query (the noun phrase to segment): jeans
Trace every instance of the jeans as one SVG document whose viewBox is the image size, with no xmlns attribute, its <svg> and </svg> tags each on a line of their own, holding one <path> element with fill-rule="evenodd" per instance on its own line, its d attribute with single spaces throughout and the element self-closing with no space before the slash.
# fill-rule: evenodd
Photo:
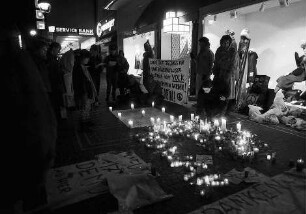
<svg viewBox="0 0 306 214">
<path fill-rule="evenodd" d="M 115 99 L 116 97 L 116 93 L 118 77 L 118 73 L 116 72 L 112 73 L 108 72 L 106 73 L 107 89 L 106 98 L 108 101 L 110 94 L 111 91 L 112 93 L 112 98 Z"/>
</svg>

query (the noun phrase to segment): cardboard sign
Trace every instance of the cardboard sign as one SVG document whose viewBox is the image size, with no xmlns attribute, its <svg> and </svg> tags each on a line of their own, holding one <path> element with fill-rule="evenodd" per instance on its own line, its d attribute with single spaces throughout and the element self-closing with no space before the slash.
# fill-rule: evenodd
<svg viewBox="0 0 306 214">
<path fill-rule="evenodd" d="M 190 58 L 182 58 L 184 59 L 172 60 L 149 59 L 150 69 L 150 74 L 153 75 L 155 81 L 159 82 L 162 88 L 162 94 L 165 98 L 165 100 L 179 104 L 183 104 L 187 103 L 187 96 L 189 76 L 189 66 Z"/>
<path fill-rule="evenodd" d="M 129 154 L 125 152 L 117 154 L 111 153 L 105 153 L 97 155 L 96 159 L 53 169 L 49 173 L 47 180 L 47 188 L 48 204 L 53 208 L 57 208 L 81 201 L 108 192 L 108 187 L 105 181 L 107 175 L 116 175 L 118 176 L 128 174 L 149 174 L 150 172 L 146 163 L 134 153 Z"/>
<path fill-rule="evenodd" d="M 246 213 L 250 214 L 267 213 L 305 213 L 306 209 L 305 204 L 306 199 L 305 190 L 306 186 L 305 177 L 300 177 L 287 174 L 280 174 L 271 179 L 263 182 L 257 183 L 250 187 L 240 192 L 229 196 L 211 204 L 204 206 L 197 210 L 190 213 L 191 214 L 216 213 L 224 213 L 231 214 Z"/>
</svg>

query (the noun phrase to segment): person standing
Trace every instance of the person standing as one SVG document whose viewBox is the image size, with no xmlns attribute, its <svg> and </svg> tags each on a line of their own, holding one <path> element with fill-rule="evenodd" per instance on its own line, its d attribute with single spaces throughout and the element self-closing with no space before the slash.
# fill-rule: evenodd
<svg viewBox="0 0 306 214">
<path fill-rule="evenodd" d="M 107 103 L 109 100 L 110 94 L 112 91 L 112 97 L 113 101 L 116 101 L 116 93 L 118 76 L 119 70 L 119 66 L 118 61 L 119 57 L 117 51 L 117 47 L 115 44 L 111 44 L 109 47 L 110 54 L 107 56 L 106 57 L 104 61 L 104 65 L 106 68 L 106 78 L 107 84 L 106 99 Z"/>
<path fill-rule="evenodd" d="M 212 72 L 212 70 L 214 59 L 214 55 L 212 51 L 210 49 L 210 43 L 208 38 L 207 37 L 203 37 L 199 39 L 200 50 L 199 53 L 195 59 L 192 54 L 191 57 L 195 62 L 196 64 L 196 98 L 198 95 L 198 93 L 201 88 L 202 84 L 203 81 L 209 79 Z"/>
<path fill-rule="evenodd" d="M 142 81 L 144 87 L 148 87 L 148 83 L 150 72 L 149 60 L 150 58 L 154 58 L 153 50 L 149 42 L 149 40 L 147 40 L 144 44 L 144 49 L 145 51 L 143 55 L 143 59 L 142 63 L 143 67 L 142 79 L 143 83 Z"/>
<path fill-rule="evenodd" d="M 231 46 L 232 40 L 230 36 L 231 35 L 223 35 L 220 41 L 220 46 L 217 50 L 215 56 L 215 61 L 213 69 L 214 78 L 221 79 L 224 84 L 225 84 L 225 88 L 229 91 L 229 95 L 227 98 L 233 99 L 235 94 L 234 86 L 235 82 L 234 83 L 235 76 L 233 68 L 234 68 L 235 60 L 235 56 L 236 52 L 234 47 Z M 227 99 L 225 109 L 224 107 L 222 115 L 223 114 L 227 113 L 227 108 L 229 101 L 229 99 Z"/>
<path fill-rule="evenodd" d="M 100 88 L 101 74 L 103 65 L 102 61 L 102 57 L 99 54 L 99 50 L 97 45 L 92 45 L 90 49 L 90 52 L 91 56 L 88 64 L 89 66 L 89 71 L 96 88 L 97 92 L 97 96 L 95 99 L 95 104 L 98 105 L 99 103 L 98 99 Z"/>
<path fill-rule="evenodd" d="M 52 42 L 49 47 L 48 51 L 47 52 L 47 64 L 52 92 L 51 93 L 51 102 L 54 110 L 58 120 L 58 122 L 61 118 L 61 110 L 63 110 L 63 95 L 65 91 L 64 83 L 63 74 L 61 71 L 59 62 L 58 57 L 61 47 L 59 43 L 55 42 Z"/>
<path fill-rule="evenodd" d="M 120 95 L 124 95 L 125 93 L 125 89 L 128 85 L 128 78 L 127 74 L 129 69 L 129 64 L 127 60 L 124 56 L 124 52 L 121 50 L 120 49 L 119 54 L 118 64 L 119 66 L 118 83 Z"/>
<path fill-rule="evenodd" d="M 92 79 L 86 66 L 88 64 L 90 57 L 90 52 L 84 49 L 81 49 L 79 59 L 76 64 L 73 71 L 73 84 L 74 96 L 77 107 L 80 110 L 81 114 L 81 118 L 80 129 L 81 131 L 85 131 L 85 125 L 90 125 L 90 122 L 88 120 L 90 116 L 91 106 L 94 103 L 96 95 L 96 91 L 95 86 Z"/>
</svg>

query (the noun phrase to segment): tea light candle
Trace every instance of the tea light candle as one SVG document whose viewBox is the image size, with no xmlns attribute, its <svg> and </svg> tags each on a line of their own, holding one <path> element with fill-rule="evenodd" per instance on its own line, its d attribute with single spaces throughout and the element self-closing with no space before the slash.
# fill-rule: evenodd
<svg viewBox="0 0 306 214">
<path fill-rule="evenodd" d="M 155 121 L 155 120 L 152 116 L 150 119 L 150 120 L 153 125 Z"/>
<path fill-rule="evenodd" d="M 205 194 L 205 190 L 201 190 L 200 193 L 201 196 L 204 196 Z"/>
<path fill-rule="evenodd" d="M 304 160 L 302 159 L 298 159 L 296 163 L 296 171 L 300 171 L 299 172 L 303 170 L 304 166 Z"/>
<path fill-rule="evenodd" d="M 162 107 L 162 112 L 165 113 L 165 107 Z"/>
<path fill-rule="evenodd" d="M 259 151 L 259 149 L 255 147 L 256 148 L 253 148 L 254 153 L 258 153 Z"/>
<path fill-rule="evenodd" d="M 118 117 L 121 118 L 122 113 L 120 112 L 118 112 Z"/>
<path fill-rule="evenodd" d="M 182 121 L 182 115 L 179 115 L 179 121 Z"/>
<path fill-rule="evenodd" d="M 131 109 L 134 109 L 134 104 L 132 102 L 131 107 Z"/>
<path fill-rule="evenodd" d="M 214 126 L 218 127 L 219 125 L 219 121 L 218 120 L 214 120 Z"/>
<path fill-rule="evenodd" d="M 271 160 L 271 155 L 269 154 L 267 154 L 267 160 Z"/>
<path fill-rule="evenodd" d="M 229 184 L 229 181 L 226 177 L 224 180 L 224 184 L 227 185 Z"/>
<path fill-rule="evenodd" d="M 153 100 L 152 105 L 153 108 L 155 106 L 155 102 Z"/>
<path fill-rule="evenodd" d="M 194 120 L 194 115 L 195 114 L 191 113 L 191 120 Z"/>
<path fill-rule="evenodd" d="M 156 122 L 159 124 L 160 122 L 160 118 L 157 118 Z"/>
<path fill-rule="evenodd" d="M 142 110 L 141 114 L 142 112 L 142 116 L 145 116 L 145 110 Z"/>
<path fill-rule="evenodd" d="M 226 120 L 225 119 L 221 119 L 221 130 L 224 130 L 222 131 L 226 130 Z"/>
<path fill-rule="evenodd" d="M 131 120 L 129 120 L 128 123 L 130 126 L 131 127 L 133 127 L 133 121 Z"/>
<path fill-rule="evenodd" d="M 174 122 L 174 116 L 172 115 L 170 115 L 170 121 L 173 122 Z"/>
<path fill-rule="evenodd" d="M 241 122 L 237 123 L 237 131 L 239 131 L 240 133 L 241 129 L 241 123 L 239 123 Z"/>
<path fill-rule="evenodd" d="M 166 121 L 164 119 L 163 124 L 164 128 L 163 126 L 164 129 L 162 130 L 166 131 Z"/>
<path fill-rule="evenodd" d="M 112 111 L 112 107 L 110 105 L 109 110 Z"/>
</svg>

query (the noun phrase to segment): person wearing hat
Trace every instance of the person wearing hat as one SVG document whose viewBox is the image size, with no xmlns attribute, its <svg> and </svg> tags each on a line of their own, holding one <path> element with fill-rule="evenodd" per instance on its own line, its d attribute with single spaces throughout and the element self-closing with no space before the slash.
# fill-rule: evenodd
<svg viewBox="0 0 306 214">
<path fill-rule="evenodd" d="M 209 79 L 212 72 L 212 70 L 214 59 L 214 55 L 212 51 L 210 49 L 210 43 L 208 38 L 207 37 L 203 37 L 199 39 L 199 43 L 200 49 L 198 54 L 196 58 L 191 54 L 191 58 L 195 61 L 196 65 L 196 96 L 198 96 L 198 93 L 201 87 L 203 81 Z"/>
<path fill-rule="evenodd" d="M 116 101 L 116 91 L 117 87 L 118 75 L 120 70 L 118 61 L 119 59 L 119 57 L 117 51 L 117 47 L 115 44 L 111 44 L 109 47 L 110 54 L 104 59 L 104 64 L 106 68 L 106 79 L 107 83 L 106 100 L 108 103 L 110 95 L 111 91 L 112 93 L 112 97 L 113 101 Z"/>
</svg>

